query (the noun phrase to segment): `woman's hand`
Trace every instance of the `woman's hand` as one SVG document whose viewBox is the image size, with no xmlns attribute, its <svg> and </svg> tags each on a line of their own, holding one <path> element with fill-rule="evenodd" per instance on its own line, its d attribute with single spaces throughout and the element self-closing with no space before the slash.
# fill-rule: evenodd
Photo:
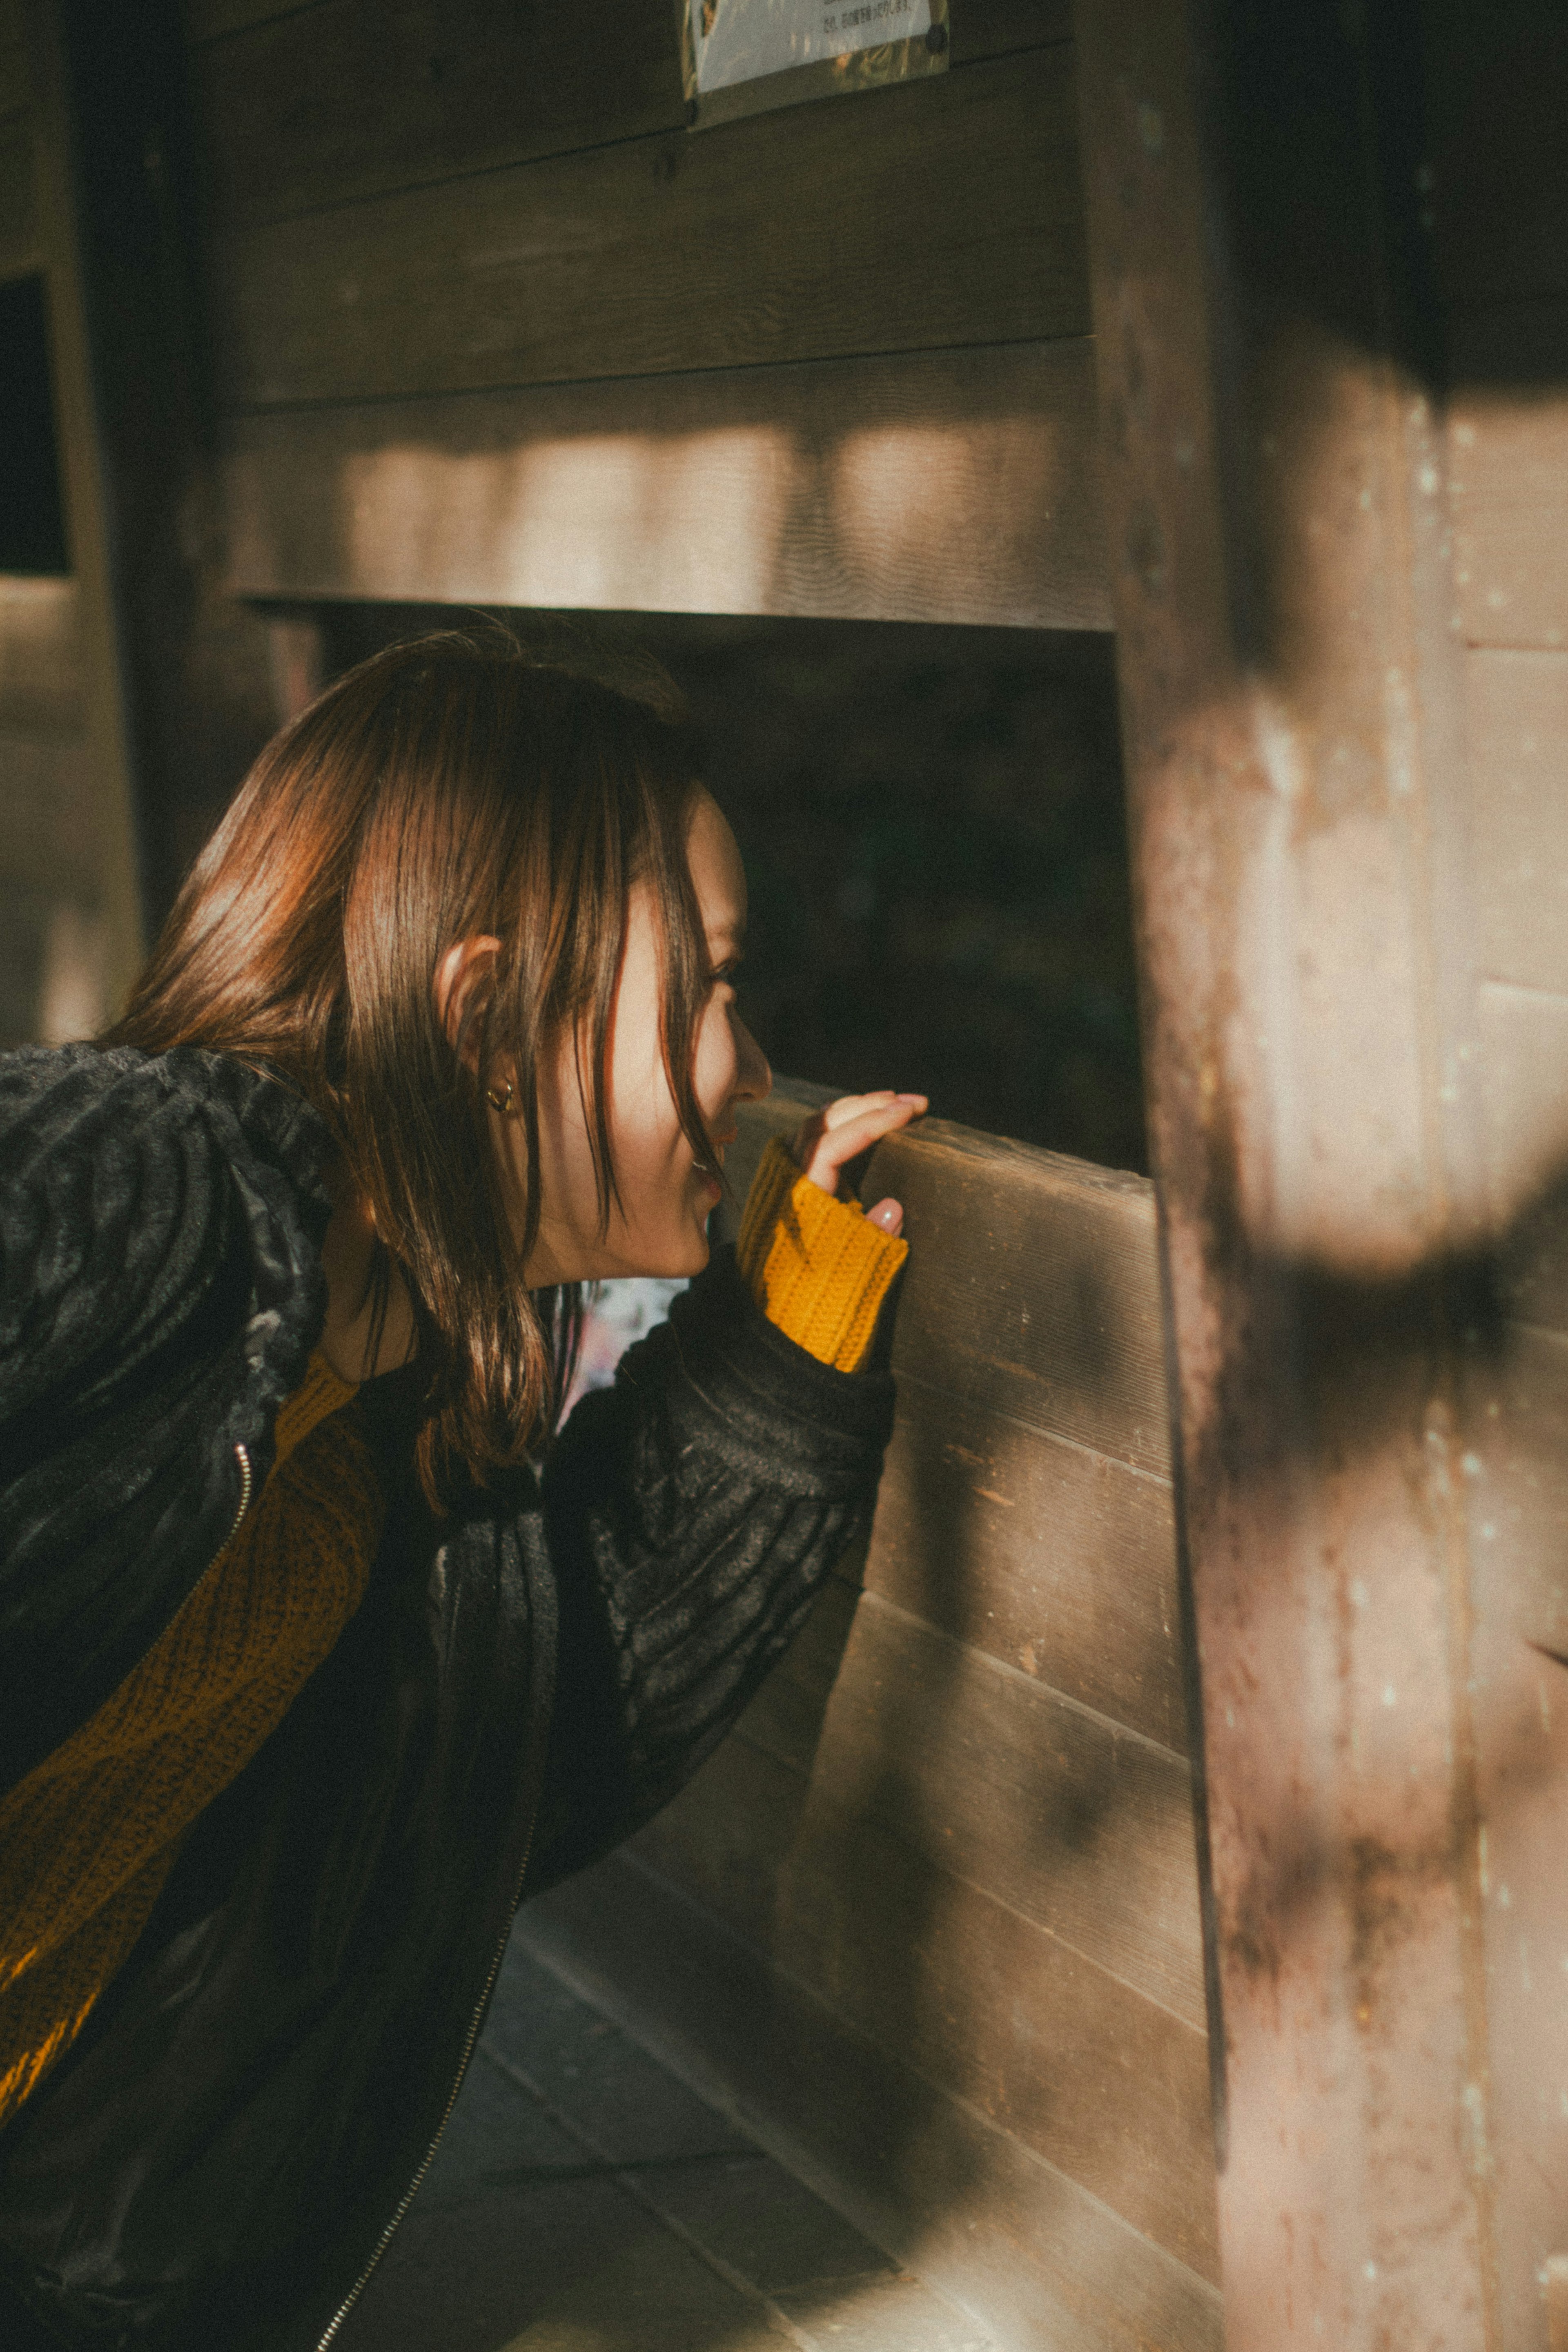
<svg viewBox="0 0 1568 2352">
<path fill-rule="evenodd" d="M 886 1090 L 837 1099 L 814 1114 L 799 1129 L 791 1146 L 793 1158 L 814 1184 L 836 1196 L 842 1168 L 886 1136 L 905 1127 L 926 1109 L 928 1098 L 923 1095 L 895 1093 Z M 869 1220 L 891 1236 L 899 1234 L 903 1221 L 902 1204 L 891 1198 L 883 1200 L 868 1212 Z"/>
</svg>

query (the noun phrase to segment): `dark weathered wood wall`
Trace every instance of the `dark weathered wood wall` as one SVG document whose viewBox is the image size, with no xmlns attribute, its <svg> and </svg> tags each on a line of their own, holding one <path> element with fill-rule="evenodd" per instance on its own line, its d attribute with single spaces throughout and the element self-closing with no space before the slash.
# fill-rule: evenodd
<svg viewBox="0 0 1568 2352">
<path fill-rule="evenodd" d="M 913 1251 L 896 1322 L 897 1422 L 867 1559 L 844 1564 L 796 1648 L 690 1790 L 622 1855 L 534 1909 L 523 1932 L 708 2074 L 879 2235 L 1018 2347 L 1218 2347 L 1213 2166 L 1191 1789 L 1186 1749 L 1153 1196 L 1147 1182 L 935 1122 L 877 1153 L 866 1183 L 904 1201 Z M 798 1123 L 805 1102 L 788 1087 L 746 1122 L 731 1164 L 741 1186 L 765 1134 Z"/>
<path fill-rule="evenodd" d="M 907 88 L 764 116 L 693 136 L 685 130 L 673 6 L 517 11 L 497 0 L 245 9 L 193 0 L 188 11 L 196 128 L 204 160 L 212 338 L 228 468 L 234 584 L 246 593 L 1103 625 L 1105 616 L 1070 46 L 1061 0 L 973 0 L 955 23 L 952 71 Z"/>
</svg>

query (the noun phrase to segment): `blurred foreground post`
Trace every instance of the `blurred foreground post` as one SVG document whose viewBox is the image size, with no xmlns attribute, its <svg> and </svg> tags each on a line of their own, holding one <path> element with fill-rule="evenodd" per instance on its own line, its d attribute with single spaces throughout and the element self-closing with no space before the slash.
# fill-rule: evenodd
<svg viewBox="0 0 1568 2352">
<path fill-rule="evenodd" d="M 1475 299 L 1441 228 L 1444 194 L 1473 243 L 1478 209 L 1432 171 L 1433 126 L 1451 118 L 1463 150 L 1471 70 L 1440 6 L 1364 12 L 1322 0 L 1191 11 L 1165 0 L 1078 0 L 1080 99 L 1155 1168 L 1162 1190 L 1186 1570 L 1195 1624 L 1211 1875 L 1207 1928 L 1228 2352 L 1548 2347 L 1550 2262 L 1568 2235 L 1568 1790 L 1562 1633 L 1563 1345 L 1507 1319 L 1507 1280 L 1527 1229 L 1561 1267 L 1552 1200 L 1568 1146 L 1561 1065 L 1529 1064 L 1506 998 L 1508 877 L 1495 859 L 1503 740 L 1467 551 L 1449 531 L 1478 431 L 1446 403 Z M 1490 479 L 1459 510 L 1476 547 L 1509 541 L 1550 628 L 1523 644 L 1563 645 L 1562 556 L 1532 564 L 1529 516 Z M 1553 825 L 1561 782 L 1538 758 L 1513 820 Z M 1539 385 L 1511 409 L 1517 438 L 1554 430 Z M 1546 985 L 1568 982 L 1568 926 L 1546 922 Z M 1563 707 L 1562 677 L 1531 671 L 1522 685 Z"/>
</svg>

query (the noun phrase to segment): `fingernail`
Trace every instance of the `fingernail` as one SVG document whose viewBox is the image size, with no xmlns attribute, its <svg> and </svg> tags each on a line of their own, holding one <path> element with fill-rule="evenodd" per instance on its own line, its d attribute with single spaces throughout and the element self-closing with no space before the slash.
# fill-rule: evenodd
<svg viewBox="0 0 1568 2352">
<path fill-rule="evenodd" d="M 900 1203 L 889 1201 L 882 1203 L 871 1213 L 868 1222 L 877 1225 L 889 1232 L 902 1220 L 902 1211 Z"/>
<path fill-rule="evenodd" d="M 896 1101 L 924 1104 L 928 1101 L 928 1097 L 922 1094 L 907 1093 L 898 1093 L 895 1097 Z"/>
</svg>

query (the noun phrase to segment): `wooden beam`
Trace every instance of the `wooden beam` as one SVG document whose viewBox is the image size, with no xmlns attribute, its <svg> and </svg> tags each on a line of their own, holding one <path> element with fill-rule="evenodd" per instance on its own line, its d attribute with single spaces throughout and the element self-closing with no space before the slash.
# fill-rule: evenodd
<svg viewBox="0 0 1568 2352">
<path fill-rule="evenodd" d="M 1103 627 L 1107 615 L 1096 465 L 1092 354 L 1084 341 L 487 394 L 477 398 L 243 415 L 228 422 L 225 464 L 232 586 L 248 595 L 410 599 L 564 607 L 820 614 L 1064 627 Z"/>
<path fill-rule="evenodd" d="M 1406 13 L 1354 18 L 1324 1 L 1192 13 L 1158 0 L 1079 0 L 1076 33 L 1154 1158 L 1161 1192 L 1179 1419 L 1178 1493 L 1197 1638 L 1220 2147 L 1220 2240 L 1228 2352 L 1420 2345 L 1458 2352 L 1542 2339 L 1501 2330 L 1496 2274 L 1477 1758 L 1462 1331 L 1483 1342 L 1486 1245 L 1459 649 L 1454 638 L 1442 439 L 1430 392 L 1442 341 L 1419 260 L 1420 133 Z"/>
</svg>

